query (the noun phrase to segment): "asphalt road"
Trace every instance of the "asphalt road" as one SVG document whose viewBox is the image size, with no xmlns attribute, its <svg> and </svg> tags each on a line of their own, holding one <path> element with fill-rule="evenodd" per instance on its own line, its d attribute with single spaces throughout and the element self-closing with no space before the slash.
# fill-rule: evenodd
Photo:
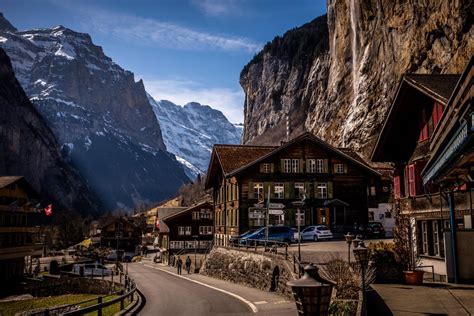
<svg viewBox="0 0 474 316">
<path fill-rule="evenodd" d="M 130 275 L 136 282 L 140 290 L 146 298 L 146 304 L 139 315 L 169 315 L 173 316 L 190 315 L 196 316 L 203 315 L 253 315 L 251 308 L 240 300 L 229 295 L 162 271 L 150 268 L 138 263 L 128 265 L 128 271 Z"/>
</svg>

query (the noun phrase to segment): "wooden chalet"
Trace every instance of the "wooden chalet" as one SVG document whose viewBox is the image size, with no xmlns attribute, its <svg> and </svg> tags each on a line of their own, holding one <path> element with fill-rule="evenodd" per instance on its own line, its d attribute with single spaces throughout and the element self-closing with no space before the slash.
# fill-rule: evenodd
<svg viewBox="0 0 474 316">
<path fill-rule="evenodd" d="M 0 280 L 2 294 L 15 280 L 19 280 L 24 276 L 25 270 L 25 263 L 28 259 L 31 268 L 31 258 L 42 256 L 42 245 L 40 239 L 40 229 L 38 225 L 38 218 L 40 215 L 36 210 L 35 206 L 39 203 L 39 195 L 28 183 L 23 176 L 0 176 Z"/>
<path fill-rule="evenodd" d="M 145 229 L 144 224 L 143 226 L 139 220 L 126 216 L 108 216 L 100 219 L 100 247 L 108 247 L 114 249 L 122 250 L 126 252 L 135 252 L 140 242 L 141 237 Z"/>
<path fill-rule="evenodd" d="M 250 229 L 264 226 L 266 221 L 261 208 L 270 200 L 269 225 L 296 226 L 296 210 L 292 202 L 305 198 L 302 210 L 305 214 L 301 220 L 301 225 L 326 224 L 335 232 L 346 232 L 353 229 L 354 223 L 366 225 L 368 218 L 368 207 L 375 203 L 378 195 L 389 195 L 388 189 L 384 191 L 380 182 L 380 173 L 372 168 L 354 152 L 348 149 L 337 149 L 310 133 L 305 133 L 280 146 L 214 145 L 206 180 L 206 189 L 212 188 L 215 217 L 215 242 L 220 245 L 225 245 L 231 236 L 236 236 Z"/>
<path fill-rule="evenodd" d="M 166 217 L 163 220 L 169 228 L 169 237 L 168 244 L 164 245 L 168 250 L 168 254 L 171 255 L 180 251 L 192 251 L 203 252 L 211 246 L 213 238 L 214 226 L 214 214 L 212 204 L 208 202 L 204 202 L 185 208 L 182 210 Z"/>
<path fill-rule="evenodd" d="M 472 146 L 472 134 L 466 133 L 472 126 L 472 59 L 470 68 L 460 81 L 460 75 L 433 75 L 407 74 L 403 76 L 387 117 L 372 154 L 372 162 L 390 162 L 394 164 L 394 193 L 397 207 L 401 212 L 411 218 L 414 248 L 425 266 L 433 266 L 437 275 L 444 281 L 448 275 L 447 262 L 451 261 L 449 247 L 446 241 L 450 230 L 471 227 L 472 202 L 470 198 L 472 191 L 472 180 L 468 181 L 473 159 Z M 450 195 L 457 207 L 450 209 L 448 203 Z M 458 181 L 460 174 L 463 174 L 463 181 Z M 462 153 L 457 149 L 468 150 Z"/>
</svg>

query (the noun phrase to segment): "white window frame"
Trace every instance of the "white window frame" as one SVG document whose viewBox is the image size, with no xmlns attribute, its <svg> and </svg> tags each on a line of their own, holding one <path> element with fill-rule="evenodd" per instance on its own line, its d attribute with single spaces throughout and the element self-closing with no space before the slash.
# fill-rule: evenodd
<svg viewBox="0 0 474 316">
<path fill-rule="evenodd" d="M 316 173 L 323 173 L 324 171 L 324 159 L 316 159 Z"/>
<path fill-rule="evenodd" d="M 262 173 L 271 173 L 271 164 L 269 163 L 262 163 Z"/>
<path fill-rule="evenodd" d="M 326 182 L 320 182 L 316 183 L 316 198 L 319 199 L 327 199 L 328 197 L 328 186 Z"/>
<path fill-rule="evenodd" d="M 283 172 L 286 173 L 290 173 L 291 171 L 291 159 L 283 159 Z"/>
<path fill-rule="evenodd" d="M 213 219 L 213 217 L 212 210 L 208 208 L 204 208 L 206 209 L 201 209 L 199 213 L 200 213 L 200 219 Z"/>
<path fill-rule="evenodd" d="M 304 194 L 305 194 L 305 190 L 304 183 L 302 182 L 295 182 L 294 185 L 295 194 L 297 189 L 298 191 L 297 199 L 302 199 Z M 296 197 L 296 194 L 295 195 Z"/>
<path fill-rule="evenodd" d="M 263 182 L 255 182 L 254 185 L 254 189 L 253 187 L 254 193 L 254 198 L 259 198 L 259 195 L 264 193 L 264 186 Z"/>
<path fill-rule="evenodd" d="M 299 159 L 292 159 L 291 162 L 291 172 L 294 173 L 298 173 L 300 172 Z"/>
<path fill-rule="evenodd" d="M 274 195 L 276 199 L 284 199 L 284 183 L 280 182 L 276 183 L 275 182 L 274 189 Z"/>
<path fill-rule="evenodd" d="M 192 235 L 192 227 L 190 226 L 185 226 L 185 235 Z"/>
<path fill-rule="evenodd" d="M 308 159 L 309 168 L 307 169 L 309 169 L 309 173 L 316 173 L 317 168 L 316 167 L 316 159 Z"/>
<path fill-rule="evenodd" d="M 200 218 L 200 212 L 198 211 L 193 211 L 192 214 L 192 220 L 199 220 Z"/>
<path fill-rule="evenodd" d="M 202 235 L 212 235 L 213 233 L 213 226 L 199 226 L 199 234 Z"/>
<path fill-rule="evenodd" d="M 170 249 L 180 249 L 184 248 L 184 242 L 182 241 L 170 241 Z"/>
<path fill-rule="evenodd" d="M 188 249 L 194 249 L 195 247 L 195 242 L 194 240 L 190 241 L 188 240 L 186 241 L 185 242 L 185 248 Z"/>
<path fill-rule="evenodd" d="M 428 222 L 426 221 L 422 221 L 421 226 L 422 247 L 422 254 L 426 254 L 426 256 L 429 252 L 428 239 Z"/>
<path fill-rule="evenodd" d="M 344 174 L 344 164 L 340 163 L 337 163 L 333 166 L 335 166 L 335 173 L 338 174 Z"/>
<path fill-rule="evenodd" d="M 178 226 L 178 235 L 183 236 L 185 235 L 185 226 Z"/>
<path fill-rule="evenodd" d="M 433 255 L 438 256 L 440 256 L 440 243 L 439 228 L 439 224 L 437 220 L 434 220 L 432 223 L 433 235 Z"/>
</svg>

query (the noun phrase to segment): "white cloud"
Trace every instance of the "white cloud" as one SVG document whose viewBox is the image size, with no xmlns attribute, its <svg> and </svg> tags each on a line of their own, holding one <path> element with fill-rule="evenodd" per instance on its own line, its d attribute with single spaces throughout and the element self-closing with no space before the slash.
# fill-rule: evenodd
<svg viewBox="0 0 474 316">
<path fill-rule="evenodd" d="M 99 9 L 93 9 L 85 7 L 78 8 L 84 15 L 85 20 L 82 25 L 86 30 L 97 31 L 105 34 L 109 34 L 128 41 L 143 45 L 156 45 L 162 47 L 185 50 L 205 50 L 242 51 L 248 53 L 256 53 L 262 48 L 262 44 L 247 38 L 223 34 L 204 32 L 172 23 L 166 22 L 124 14 L 120 14 Z"/>
<path fill-rule="evenodd" d="M 244 93 L 239 89 L 234 90 L 229 88 L 206 88 L 195 82 L 184 80 L 174 80 L 153 78 L 142 76 L 147 92 L 157 100 L 168 100 L 179 105 L 183 105 L 192 101 L 211 106 L 212 108 L 220 110 L 232 123 L 243 123 L 243 111 Z"/>
<path fill-rule="evenodd" d="M 197 7 L 205 14 L 211 16 L 220 16 L 227 15 L 235 13 L 238 9 L 238 5 L 241 0 L 192 0 L 192 3 Z"/>
</svg>

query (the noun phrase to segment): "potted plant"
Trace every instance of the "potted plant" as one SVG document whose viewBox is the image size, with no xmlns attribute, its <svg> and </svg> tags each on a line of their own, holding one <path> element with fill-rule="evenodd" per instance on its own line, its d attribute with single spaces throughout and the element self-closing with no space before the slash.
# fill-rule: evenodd
<svg viewBox="0 0 474 316">
<path fill-rule="evenodd" d="M 405 283 L 411 285 L 421 285 L 423 282 L 423 277 L 424 271 L 420 269 L 421 265 L 421 259 L 416 254 L 413 245 L 412 232 L 409 217 L 400 213 L 400 207 L 397 207 L 396 214 L 394 232 L 394 250 L 398 261 L 404 269 L 403 274 Z"/>
</svg>

